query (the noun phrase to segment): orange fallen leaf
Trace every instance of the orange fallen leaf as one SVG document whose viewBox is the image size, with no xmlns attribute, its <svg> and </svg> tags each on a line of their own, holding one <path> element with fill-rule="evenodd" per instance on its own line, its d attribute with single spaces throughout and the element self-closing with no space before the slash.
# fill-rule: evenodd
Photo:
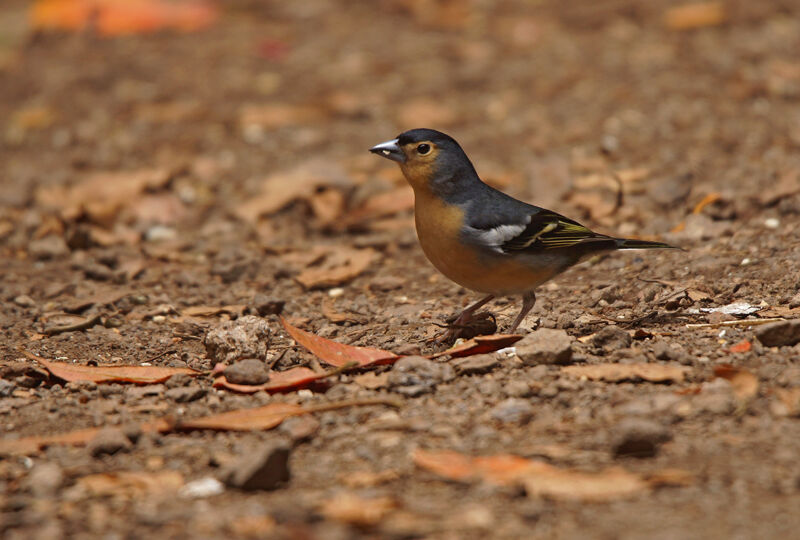
<svg viewBox="0 0 800 540">
<path fill-rule="evenodd" d="M 341 285 L 357 277 L 381 257 L 378 252 L 370 248 L 359 249 L 342 246 L 329 252 L 318 266 L 308 268 L 294 278 L 306 289 L 326 288 Z"/>
<path fill-rule="evenodd" d="M 429 451 L 418 449 L 413 453 L 412 458 L 417 466 L 449 479 L 464 482 L 483 480 L 500 485 L 509 485 L 514 483 L 525 474 L 536 468 L 547 464 L 508 454 L 499 454 L 485 457 L 481 456 L 475 457 L 469 456 L 453 451 Z"/>
<path fill-rule="evenodd" d="M 747 370 L 730 365 L 720 365 L 714 367 L 714 373 L 716 377 L 723 378 L 729 381 L 733 389 L 734 393 L 739 400 L 746 401 L 751 399 L 757 395 L 759 387 L 759 382 L 757 376 Z"/>
<path fill-rule="evenodd" d="M 163 382 L 174 375 L 183 374 L 197 377 L 201 372 L 186 368 L 163 367 L 153 366 L 94 366 L 64 363 L 51 361 L 28 353 L 28 357 L 35 360 L 54 376 L 67 382 L 84 381 L 89 381 L 97 383 L 116 382 L 126 382 L 140 384 L 150 384 Z"/>
<path fill-rule="evenodd" d="M 344 219 L 339 222 L 339 227 L 346 228 L 365 225 L 369 226 L 373 220 L 396 214 L 403 211 L 412 209 L 414 206 L 414 196 L 413 191 L 409 186 L 404 186 L 384 193 L 380 193 L 369 198 L 359 207 L 351 211 Z"/>
<path fill-rule="evenodd" d="M 589 502 L 597 502 L 627 497 L 648 491 L 652 485 L 641 476 L 616 467 L 596 472 L 586 472 L 560 468 L 542 461 L 532 460 L 505 454 L 481 457 L 473 457 L 450 451 L 434 451 L 416 450 L 411 458 L 416 465 L 445 478 L 462 482 L 470 482 L 480 480 L 499 485 L 520 485 L 524 487 L 528 496 L 542 497 L 559 500 L 575 500 Z"/>
<path fill-rule="evenodd" d="M 262 390 L 272 393 L 277 393 L 290 391 L 305 388 L 316 382 L 333 375 L 333 373 L 317 373 L 306 367 L 296 367 L 285 371 L 277 372 L 271 372 L 269 381 L 259 385 L 250 385 L 231 383 L 223 376 L 218 377 L 213 384 L 213 388 L 223 388 L 241 393 L 254 393 Z"/>
<path fill-rule="evenodd" d="M 172 420 L 159 420 L 139 425 L 141 432 L 149 433 L 153 432 L 166 433 L 177 431 L 189 431 L 206 429 L 220 431 L 244 431 L 269 430 L 279 425 L 288 417 L 317 412 L 322 412 L 355 406 L 384 405 L 400 407 L 398 400 L 378 398 L 376 399 L 348 400 L 321 404 L 304 408 L 298 405 L 282 403 L 274 403 L 254 409 L 241 409 L 194 419 L 183 420 L 179 422 Z M 15 455 L 36 453 L 49 446 L 60 445 L 83 446 L 93 439 L 102 428 L 82 429 L 65 433 L 24 437 L 19 439 L 0 439 L 0 455 Z"/>
<path fill-rule="evenodd" d="M 58 210 L 64 221 L 73 221 L 85 215 L 92 222 L 109 228 L 117 219 L 121 209 L 132 204 L 140 198 L 146 190 L 151 190 L 165 187 L 170 178 L 170 172 L 165 169 L 142 169 L 134 171 L 99 172 L 91 173 L 72 186 L 55 185 L 40 187 L 35 194 L 36 202 L 45 207 Z"/>
<path fill-rule="evenodd" d="M 34 454 L 47 447 L 60 445 L 71 446 L 83 446 L 93 439 L 102 428 L 95 427 L 76 430 L 64 433 L 30 436 L 17 439 L 6 439 L 0 440 L 0 455 L 21 455 Z M 143 424 L 140 427 L 142 432 L 166 432 L 170 430 L 170 424 L 165 421 L 157 421 Z"/>
<path fill-rule="evenodd" d="M 197 31 L 210 25 L 218 18 L 218 11 L 211 2 L 196 0 L 39 0 L 34 5 L 31 12 L 31 22 L 33 27 L 38 29 L 81 30 L 93 26 L 101 35 L 112 36 L 152 32 L 163 29 L 176 29 L 182 31 Z"/>
<path fill-rule="evenodd" d="M 485 336 L 477 336 L 458 345 L 447 350 L 436 353 L 431 358 L 436 358 L 447 355 L 451 356 L 455 358 L 483 354 L 493 352 L 510 346 L 520 340 L 524 336 L 513 334 L 497 334 Z"/>
<path fill-rule="evenodd" d="M 749 352 L 752 347 L 751 343 L 747 340 L 743 340 L 727 349 L 731 353 L 742 353 Z"/>
<path fill-rule="evenodd" d="M 577 377 L 586 377 L 591 380 L 603 380 L 609 382 L 616 382 L 634 380 L 643 380 L 651 382 L 681 382 L 685 380 L 687 373 L 691 370 L 687 367 L 669 365 L 642 363 L 623 364 L 611 363 L 604 364 L 571 366 L 562 367 L 561 371 L 566 374 Z"/>
<path fill-rule="evenodd" d="M 247 306 L 242 304 L 243 305 L 208 306 L 193 306 L 187 307 L 181 310 L 181 315 L 187 317 L 211 317 L 222 314 L 237 315 L 242 315 Z"/>
<path fill-rule="evenodd" d="M 180 431 L 197 430 L 206 429 L 220 431 L 247 431 L 268 430 L 280 425 L 286 418 L 316 412 L 322 412 L 354 406 L 381 405 L 400 406 L 397 402 L 387 399 L 379 399 L 347 400 L 304 407 L 299 405 L 287 403 L 272 403 L 261 407 L 248 409 L 241 409 L 194 419 L 183 420 L 173 426 L 173 430 Z"/>
<path fill-rule="evenodd" d="M 276 172 L 263 179 L 260 192 L 235 208 L 234 212 L 240 219 L 252 223 L 257 223 L 260 217 L 277 212 L 297 200 L 308 200 L 315 195 L 317 190 L 322 187 L 328 187 L 344 189 L 352 185 L 352 180 L 342 168 L 328 162 L 313 161 L 289 170 Z"/>
<path fill-rule="evenodd" d="M 342 344 L 313 334 L 292 326 L 285 318 L 281 317 L 282 325 L 294 340 L 314 354 L 321 360 L 336 367 L 342 367 L 355 362 L 358 367 L 393 363 L 399 359 L 398 355 L 386 350 Z"/>
<path fill-rule="evenodd" d="M 725 7 L 722 2 L 715 2 L 703 2 L 687 4 L 671 8 L 667 10 L 664 16 L 664 23 L 667 28 L 674 30 L 687 30 L 723 24 L 727 17 Z"/>
<path fill-rule="evenodd" d="M 221 431 L 245 431 L 268 430 L 280 425 L 286 418 L 308 413 L 306 409 L 299 405 L 284 403 L 272 403 L 262 407 L 247 409 L 241 409 L 194 419 L 182 420 L 175 428 L 182 431 L 207 429 Z"/>
</svg>

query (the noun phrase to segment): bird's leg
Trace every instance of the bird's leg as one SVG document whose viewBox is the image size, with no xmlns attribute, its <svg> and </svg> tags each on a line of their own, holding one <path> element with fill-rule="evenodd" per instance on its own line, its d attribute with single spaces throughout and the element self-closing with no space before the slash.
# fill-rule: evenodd
<svg viewBox="0 0 800 540">
<path fill-rule="evenodd" d="M 481 307 L 487 303 L 495 298 L 494 295 L 487 295 L 487 296 L 478 301 L 464 309 L 455 320 L 452 324 L 452 326 L 456 326 L 463 325 L 469 322 L 472 318 L 472 314 Z"/>
<path fill-rule="evenodd" d="M 519 314 L 516 318 L 511 326 L 508 331 L 510 333 L 514 333 L 526 316 L 534 306 L 536 299 L 535 295 L 533 291 L 523 294 L 523 305 L 521 310 Z"/>
<path fill-rule="evenodd" d="M 475 311 L 496 297 L 493 295 L 487 295 L 487 296 L 464 309 L 453 322 L 449 324 L 448 330 L 434 341 L 441 342 L 439 343 L 454 341 L 460 337 L 464 328 L 473 318 L 472 316 Z"/>
</svg>

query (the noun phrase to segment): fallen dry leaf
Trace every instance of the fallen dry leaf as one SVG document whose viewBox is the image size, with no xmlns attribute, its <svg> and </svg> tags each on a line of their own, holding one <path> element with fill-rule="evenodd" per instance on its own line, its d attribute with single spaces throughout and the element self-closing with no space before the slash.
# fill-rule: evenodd
<svg viewBox="0 0 800 540">
<path fill-rule="evenodd" d="M 396 400 L 384 398 L 375 399 L 351 400 L 327 403 L 304 408 L 298 405 L 281 403 L 273 403 L 259 408 L 234 410 L 228 412 L 179 422 L 163 420 L 141 424 L 138 428 L 144 433 L 167 433 L 177 431 L 189 431 L 206 429 L 220 431 L 244 431 L 269 430 L 279 425 L 288 417 L 317 412 L 322 412 L 356 406 L 383 405 L 398 407 L 402 404 Z M 83 446 L 93 439 L 102 427 L 84 429 L 58 434 L 40 435 L 25 437 L 18 439 L 0 439 L 0 455 L 20 455 L 33 454 L 49 446 L 62 445 Z"/>
<path fill-rule="evenodd" d="M 186 368 L 181 368 L 150 366 L 94 366 L 64 363 L 51 361 L 28 353 L 28 357 L 35 360 L 54 376 L 67 382 L 84 381 L 89 381 L 97 383 L 126 382 L 140 384 L 150 384 L 163 382 L 174 375 L 181 374 L 192 376 L 199 376 L 201 372 Z"/>
<path fill-rule="evenodd" d="M 328 162 L 315 161 L 310 162 L 290 170 L 276 172 L 270 175 L 262 181 L 261 191 L 233 210 L 236 216 L 245 221 L 256 224 L 260 217 L 277 212 L 296 200 L 309 200 L 320 187 L 330 187 L 345 189 L 352 184 L 352 180 L 342 168 Z"/>
<path fill-rule="evenodd" d="M 649 490 L 651 485 L 639 475 L 617 467 L 612 467 L 599 472 L 585 472 L 561 469 L 549 465 L 528 473 L 522 479 L 522 483 L 528 496 L 536 496 L 556 500 L 574 500 L 586 502 L 599 502 L 630 497 Z"/>
<path fill-rule="evenodd" d="M 543 497 L 558 500 L 574 500 L 586 502 L 599 502 L 628 497 L 648 491 L 652 484 L 640 475 L 615 467 L 596 472 L 586 472 L 559 468 L 542 461 L 531 460 L 507 454 L 479 457 L 473 457 L 450 451 L 434 451 L 416 450 L 412 457 L 416 465 L 448 479 L 464 482 L 471 482 L 479 480 L 500 485 L 522 485 L 530 497 Z"/>
<path fill-rule="evenodd" d="M 674 7 L 667 10 L 664 15 L 664 23 L 667 28 L 674 30 L 687 30 L 719 25 L 727 19 L 725 7 L 722 2 L 702 2 L 700 3 L 692 3 Z"/>
<path fill-rule="evenodd" d="M 134 171 L 95 172 L 88 175 L 76 184 L 71 186 L 57 185 L 44 186 L 36 190 L 35 196 L 37 203 L 45 207 L 57 210 L 65 221 L 73 221 L 85 215 L 92 223 L 109 227 L 115 222 L 121 209 L 134 203 L 145 191 L 163 188 L 170 179 L 170 172 L 165 169 L 143 169 Z"/>
<path fill-rule="evenodd" d="M 336 373 L 317 373 L 306 367 L 296 367 L 285 371 L 275 372 L 271 372 L 269 381 L 259 385 L 248 385 L 232 383 L 228 382 L 224 376 L 217 377 L 213 384 L 213 388 L 223 388 L 241 393 L 254 393 L 262 390 L 272 393 L 280 393 L 305 388 Z"/>
<path fill-rule="evenodd" d="M 337 367 L 343 367 L 354 362 L 359 367 L 364 367 L 372 365 L 388 364 L 396 362 L 400 357 L 394 353 L 386 350 L 342 344 L 313 334 L 292 326 L 285 318 L 281 317 L 281 321 L 285 329 L 296 342 L 306 348 L 324 362 Z"/>
<path fill-rule="evenodd" d="M 184 477 L 179 471 L 163 470 L 154 472 L 142 471 L 120 471 L 88 475 L 78 478 L 70 489 L 70 494 L 78 499 L 88 497 L 103 497 L 128 500 L 132 499 L 165 497 L 174 495 L 184 484 Z"/>
<path fill-rule="evenodd" d="M 749 352 L 752 348 L 751 342 L 747 340 L 742 340 L 729 348 L 728 351 L 731 353 L 742 353 Z"/>
<path fill-rule="evenodd" d="M 308 413 L 306 409 L 299 405 L 284 403 L 272 403 L 262 407 L 247 409 L 240 409 L 194 419 L 182 420 L 175 428 L 181 431 L 207 429 L 221 431 L 246 431 L 269 430 L 279 425 L 287 418 Z"/>
<path fill-rule="evenodd" d="M 322 262 L 318 265 L 305 270 L 294 278 L 306 289 L 326 288 L 341 285 L 359 276 L 372 264 L 380 258 L 380 254 L 371 248 L 359 249 L 342 246 L 327 254 Z"/>
<path fill-rule="evenodd" d="M 513 334 L 496 334 L 485 336 L 477 336 L 447 350 L 436 353 L 431 358 L 436 358 L 447 355 L 456 358 L 493 352 L 510 346 L 520 340 L 524 336 Z"/>
<path fill-rule="evenodd" d="M 341 522 L 362 527 L 376 525 L 398 506 L 396 501 L 390 497 L 363 498 L 353 493 L 342 492 L 323 502 L 320 509 L 321 514 L 327 518 Z"/>
<path fill-rule="evenodd" d="M 212 317 L 222 314 L 237 315 L 242 315 L 247 306 L 245 305 L 229 305 L 214 307 L 216 306 L 204 306 L 192 306 L 185 308 L 180 311 L 180 315 L 187 317 Z"/>
<path fill-rule="evenodd" d="M 532 469 L 542 467 L 545 463 L 507 454 L 501 454 L 490 456 L 471 457 L 454 451 L 430 451 L 419 449 L 412 454 L 412 459 L 417 466 L 449 479 L 464 482 L 470 482 L 481 480 L 500 485 L 511 485 Z"/>
<path fill-rule="evenodd" d="M 720 365 L 714 367 L 714 373 L 716 377 L 723 378 L 729 381 L 737 398 L 741 401 L 748 401 L 757 395 L 759 386 L 759 382 L 757 376 L 747 370 L 729 365 Z"/>
<path fill-rule="evenodd" d="M 331 322 L 335 324 L 350 322 L 358 324 L 363 324 L 367 322 L 367 318 L 363 315 L 349 311 L 338 311 L 335 306 L 333 299 L 327 298 L 322 301 L 322 306 L 321 310 L 323 315 Z"/>
<path fill-rule="evenodd" d="M 396 214 L 414 208 L 414 197 L 413 190 L 408 186 L 403 186 L 387 192 L 377 194 L 369 198 L 359 207 L 349 212 L 345 218 L 339 222 L 339 226 L 343 228 L 347 228 L 364 226 L 369 227 L 374 220 Z"/>
<path fill-rule="evenodd" d="M 627 364 L 605 363 L 606 364 L 570 366 L 562 367 L 561 371 L 566 374 L 577 377 L 586 377 L 591 380 L 603 380 L 609 382 L 616 382 L 634 380 L 643 380 L 653 382 L 681 382 L 685 380 L 687 374 L 690 370 L 689 367 L 658 364 L 640 363 Z"/>
<path fill-rule="evenodd" d="M 91 26 L 103 35 L 112 36 L 152 32 L 164 29 L 176 29 L 182 31 L 197 31 L 210 25 L 218 18 L 218 11 L 211 2 L 198 0 L 39 0 L 34 4 L 31 14 L 31 24 L 36 29 L 82 30 Z"/>
</svg>

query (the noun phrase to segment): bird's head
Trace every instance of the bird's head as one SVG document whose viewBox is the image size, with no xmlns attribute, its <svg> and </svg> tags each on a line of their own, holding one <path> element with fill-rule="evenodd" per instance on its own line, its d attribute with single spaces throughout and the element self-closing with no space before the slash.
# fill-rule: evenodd
<svg viewBox="0 0 800 540">
<path fill-rule="evenodd" d="M 473 166 L 457 142 L 447 134 L 431 129 L 413 129 L 400 134 L 397 138 L 377 145 L 369 151 L 398 163 L 407 180 L 415 190 L 427 188 L 436 191 L 456 189 L 460 183 L 477 179 Z"/>
</svg>

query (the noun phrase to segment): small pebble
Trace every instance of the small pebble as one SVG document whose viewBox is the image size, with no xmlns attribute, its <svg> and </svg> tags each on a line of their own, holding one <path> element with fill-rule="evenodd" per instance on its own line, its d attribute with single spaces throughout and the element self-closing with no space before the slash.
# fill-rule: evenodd
<svg viewBox="0 0 800 540">
<path fill-rule="evenodd" d="M 103 455 L 112 455 L 122 451 L 129 451 L 133 446 L 131 442 L 121 429 L 108 427 L 100 430 L 87 445 L 87 449 L 92 457 L 99 457 Z"/>
<path fill-rule="evenodd" d="M 491 409 L 490 414 L 491 418 L 500 422 L 522 424 L 529 422 L 534 414 L 533 406 L 526 400 L 515 398 L 509 398 L 501 402 Z"/>
</svg>

